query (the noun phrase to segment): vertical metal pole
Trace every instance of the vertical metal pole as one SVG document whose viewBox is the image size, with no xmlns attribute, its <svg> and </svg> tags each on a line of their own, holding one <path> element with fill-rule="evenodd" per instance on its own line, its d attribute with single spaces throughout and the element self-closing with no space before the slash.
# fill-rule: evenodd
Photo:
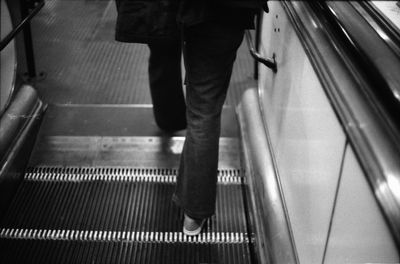
<svg viewBox="0 0 400 264">
<path fill-rule="evenodd" d="M 30 23 L 29 21 L 25 27 L 24 26 L 23 32 L 24 36 L 24 40 L 25 54 L 27 63 L 28 73 L 29 78 L 31 79 L 36 77 L 36 71 L 34 54 L 32 38 L 31 27 Z M 29 8 L 26 2 L 26 0 L 20 0 L 21 14 L 22 19 L 23 19 L 29 15 Z"/>
<path fill-rule="evenodd" d="M 261 36 L 261 26 L 263 11 L 260 11 L 258 15 L 257 13 L 256 19 L 255 38 L 255 50 L 258 51 L 259 51 L 260 42 Z M 254 71 L 253 78 L 256 80 L 258 80 L 258 69 L 259 69 L 257 60 L 254 60 Z"/>
</svg>

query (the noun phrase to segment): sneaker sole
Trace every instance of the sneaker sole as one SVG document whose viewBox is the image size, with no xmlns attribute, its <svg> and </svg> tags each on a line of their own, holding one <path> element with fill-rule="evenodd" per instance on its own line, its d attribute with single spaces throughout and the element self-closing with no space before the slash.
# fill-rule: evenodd
<svg viewBox="0 0 400 264">
<path fill-rule="evenodd" d="M 200 234 L 202 228 L 199 228 L 195 230 L 191 231 L 188 230 L 184 228 L 183 231 L 184 234 L 190 236 L 194 236 Z"/>
<path fill-rule="evenodd" d="M 192 230 L 187 230 L 184 226 L 183 229 L 183 233 L 186 235 L 190 236 L 194 236 L 200 234 L 203 228 L 205 221 L 203 221 L 199 227 L 199 228 L 196 229 L 191 231 Z"/>
</svg>

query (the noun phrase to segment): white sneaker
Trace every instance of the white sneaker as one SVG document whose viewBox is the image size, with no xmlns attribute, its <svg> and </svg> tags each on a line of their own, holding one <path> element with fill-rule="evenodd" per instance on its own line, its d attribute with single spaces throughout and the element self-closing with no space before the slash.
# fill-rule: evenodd
<svg viewBox="0 0 400 264">
<path fill-rule="evenodd" d="M 207 219 L 197 220 L 190 217 L 185 214 L 184 217 L 183 232 L 185 235 L 192 236 L 198 235 L 201 231 Z"/>
</svg>

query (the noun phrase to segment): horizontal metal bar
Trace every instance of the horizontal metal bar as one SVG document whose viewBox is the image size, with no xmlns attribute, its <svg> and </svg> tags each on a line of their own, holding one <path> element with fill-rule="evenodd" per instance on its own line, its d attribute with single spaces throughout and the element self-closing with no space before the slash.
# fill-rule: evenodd
<svg viewBox="0 0 400 264">
<path fill-rule="evenodd" d="M 25 26 L 27 26 L 30 21 L 41 9 L 44 5 L 46 3 L 42 2 L 36 6 L 24 20 L 19 23 L 17 27 L 10 32 L 0 43 L 0 51 L 2 51 L 11 41 Z"/>
<path fill-rule="evenodd" d="M 90 241 L 113 241 L 136 242 L 144 242 L 187 243 L 225 243 L 229 244 L 244 243 L 248 243 L 248 237 L 246 233 L 232 232 L 205 232 L 193 237 L 183 234 L 183 232 L 171 232 L 135 231 L 114 231 L 92 230 L 76 230 L 34 229 L 4 228 L 0 230 L 0 238 L 7 239 L 24 239 L 47 240 L 67 240 Z"/>
<path fill-rule="evenodd" d="M 176 181 L 177 169 L 171 168 L 143 168 L 121 167 L 37 167 L 33 168 L 28 168 L 28 171 L 25 175 L 25 180 L 36 181 L 44 181 L 79 182 L 100 181 L 119 182 L 143 182 L 166 183 L 175 183 Z M 240 169 L 220 169 L 218 172 L 218 183 L 225 184 L 241 184 L 242 178 Z"/>
</svg>

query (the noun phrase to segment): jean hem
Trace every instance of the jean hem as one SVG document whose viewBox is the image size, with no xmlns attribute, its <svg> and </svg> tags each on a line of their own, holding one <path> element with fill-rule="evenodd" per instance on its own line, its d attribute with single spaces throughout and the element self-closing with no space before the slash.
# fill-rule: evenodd
<svg viewBox="0 0 400 264">
<path fill-rule="evenodd" d="M 190 217 L 191 218 L 201 220 L 208 218 L 209 218 L 216 213 L 212 212 L 214 213 L 195 213 L 189 210 L 183 206 L 178 196 L 174 193 L 172 197 L 172 201 L 179 207 L 183 210 L 184 214 Z"/>
</svg>

